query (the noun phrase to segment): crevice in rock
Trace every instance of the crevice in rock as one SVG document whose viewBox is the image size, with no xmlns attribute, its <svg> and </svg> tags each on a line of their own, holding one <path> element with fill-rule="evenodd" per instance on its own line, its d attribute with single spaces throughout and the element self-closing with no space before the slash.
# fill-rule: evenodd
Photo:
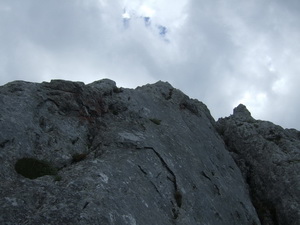
<svg viewBox="0 0 300 225">
<path fill-rule="evenodd" d="M 170 100 L 172 98 L 173 92 L 174 89 L 172 88 L 170 89 L 169 90 L 168 94 L 162 93 L 162 95 L 165 99 L 166 100 Z"/>
<path fill-rule="evenodd" d="M 201 173 L 201 175 L 211 182 L 213 185 L 214 191 L 217 195 L 221 195 L 221 193 L 220 189 L 211 179 L 203 170 Z M 212 173 L 213 175 L 213 172 Z"/>
<path fill-rule="evenodd" d="M 169 179 L 173 182 L 175 191 L 175 193 L 178 189 L 177 184 L 176 177 L 174 173 L 170 168 L 163 158 L 154 148 L 150 147 L 150 148 L 157 156 L 160 160 L 162 164 L 171 175 L 172 175 L 173 179 Z"/>
<path fill-rule="evenodd" d="M 221 193 L 219 187 L 215 184 L 214 183 L 214 187 L 215 189 L 217 194 L 220 195 L 221 195 Z"/>
<path fill-rule="evenodd" d="M 154 185 L 153 181 L 150 180 L 150 182 L 153 186 L 158 194 L 162 197 L 164 197 L 162 195 L 155 184 Z"/>
<path fill-rule="evenodd" d="M 7 144 L 8 142 L 9 144 L 10 140 L 5 140 L 1 142 L 0 143 L 0 148 L 5 148 L 5 147 Z"/>
<path fill-rule="evenodd" d="M 172 209 L 173 217 L 175 220 L 178 218 L 179 214 L 179 208 L 181 208 L 182 204 L 182 193 L 179 191 L 176 177 L 175 173 L 174 173 L 163 158 L 158 151 L 157 151 L 152 147 L 143 147 L 143 149 L 147 149 L 152 150 L 159 159 L 161 162 L 163 166 L 168 172 L 170 175 L 171 173 L 171 177 L 167 176 L 167 179 L 171 181 L 173 183 L 174 187 L 174 193 L 173 195 L 176 205 L 175 205 L 173 200 L 171 200 L 172 205 L 173 205 Z M 161 195 L 159 191 L 153 182 L 151 180 L 151 182 L 154 186 L 157 192 Z M 142 168 L 139 165 L 140 170 L 143 172 Z"/>
<path fill-rule="evenodd" d="M 76 137 L 76 138 L 71 140 L 72 145 L 74 145 L 78 142 L 79 138 L 80 137 Z"/>
<path fill-rule="evenodd" d="M 251 200 L 255 208 L 258 215 L 260 221 L 262 225 L 279 225 L 278 218 L 278 217 L 275 206 L 271 203 L 267 203 L 267 202 L 261 199 L 259 199 L 259 197 L 253 193 L 251 193 Z"/>
<path fill-rule="evenodd" d="M 153 152 L 157 155 L 160 160 L 162 164 L 172 176 L 173 178 L 173 179 L 168 177 L 171 182 L 173 182 L 174 186 L 174 197 L 177 207 L 181 208 L 182 204 L 182 195 L 178 188 L 178 186 L 176 176 L 175 174 L 170 168 L 161 155 L 153 148 L 152 147 Z"/>
<path fill-rule="evenodd" d="M 154 188 L 156 192 L 161 196 L 159 197 L 163 197 L 155 183 L 150 179 L 149 180 L 151 184 Z M 142 173 L 146 176 L 148 176 L 148 174 L 139 164 L 138 167 Z"/>
<path fill-rule="evenodd" d="M 211 181 L 211 179 L 203 170 L 201 173 L 202 177 L 203 176 L 209 180 Z"/>
<path fill-rule="evenodd" d="M 88 206 L 89 202 L 86 202 L 83 207 L 82 209 L 84 209 Z"/>
<path fill-rule="evenodd" d="M 178 218 L 179 214 L 179 210 L 174 207 L 172 208 L 173 218 L 176 220 Z"/>
<path fill-rule="evenodd" d="M 254 181 L 253 174 L 254 174 L 253 169 L 250 165 L 246 166 L 248 167 L 246 173 L 245 181 L 249 187 L 249 192 L 251 200 L 252 203 L 256 211 L 260 221 L 262 225 L 279 225 L 277 212 L 275 207 L 274 204 L 265 199 L 258 193 L 257 188 Z"/>
<path fill-rule="evenodd" d="M 182 195 L 180 191 L 178 190 L 176 190 L 174 194 L 174 196 L 176 203 L 179 208 L 181 208 L 182 202 Z"/>
<path fill-rule="evenodd" d="M 94 138 L 95 140 L 95 135 L 93 131 L 89 131 L 87 135 L 87 137 L 86 144 L 88 149 L 91 149 L 93 144 Z"/>
<path fill-rule="evenodd" d="M 88 154 L 86 153 L 80 153 L 78 154 L 73 154 L 72 157 L 72 163 L 77 163 L 81 161 L 85 160 Z"/>
<path fill-rule="evenodd" d="M 138 166 L 139 168 L 144 175 L 148 175 L 146 171 L 139 165 Z"/>
</svg>

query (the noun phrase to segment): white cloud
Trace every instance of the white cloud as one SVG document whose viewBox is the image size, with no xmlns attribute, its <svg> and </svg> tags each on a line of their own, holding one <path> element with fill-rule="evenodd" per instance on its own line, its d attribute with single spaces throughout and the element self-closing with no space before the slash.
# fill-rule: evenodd
<svg viewBox="0 0 300 225">
<path fill-rule="evenodd" d="M 252 92 L 250 91 L 248 91 L 243 94 L 242 98 L 235 102 L 236 103 L 232 105 L 232 107 L 236 107 L 237 105 L 241 103 L 248 106 L 248 110 L 253 111 L 256 113 L 254 114 L 259 114 L 263 113 L 259 110 L 263 110 L 263 108 L 267 101 L 268 101 L 266 93 L 260 92 L 262 93 L 257 93 L 256 91 Z"/>
<path fill-rule="evenodd" d="M 81 80 L 87 83 L 106 77 L 113 79 L 121 86 L 133 87 L 158 80 L 166 80 L 192 97 L 197 98 L 207 104 L 215 118 L 231 114 L 233 106 L 243 101 L 257 118 L 270 120 L 286 127 L 300 127 L 298 100 L 300 96 L 298 84 L 300 83 L 300 41 L 300 13 L 300 3 L 290 0 L 284 2 L 267 0 L 262 2 L 257 0 L 247 1 L 230 0 L 226 1 L 182 0 L 127 0 L 109 1 L 105 0 L 47 1 L 27 0 L 29 1 L 0 1 L 0 84 L 17 79 L 29 80 L 39 82 L 55 78 L 75 80 Z M 165 27 L 167 32 L 162 35 L 159 26 Z M 151 17 L 148 25 L 141 17 Z M 128 28 L 124 27 L 124 19 L 128 19 Z"/>
<path fill-rule="evenodd" d="M 141 5 L 139 9 L 138 10 L 138 11 L 142 16 L 147 17 L 153 17 L 155 14 L 155 10 L 154 10 L 146 5 Z"/>
</svg>

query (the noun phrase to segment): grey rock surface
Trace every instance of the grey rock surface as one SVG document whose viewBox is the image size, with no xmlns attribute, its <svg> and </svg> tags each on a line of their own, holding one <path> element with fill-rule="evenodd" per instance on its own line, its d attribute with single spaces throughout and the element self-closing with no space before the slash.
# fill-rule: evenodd
<svg viewBox="0 0 300 225">
<path fill-rule="evenodd" d="M 257 120 L 253 119 L 250 113 L 244 105 L 239 105 L 234 111 L 232 116 L 218 120 L 217 125 L 218 131 L 223 137 L 228 148 L 242 172 L 245 179 L 249 185 L 252 200 L 260 218 L 262 224 L 267 225 L 300 225 L 300 132 L 293 129 L 285 129 L 270 122 Z"/>
<path fill-rule="evenodd" d="M 248 187 L 243 178 L 242 173 L 225 147 L 223 140 L 217 132 L 215 122 L 204 104 L 187 96 L 167 83 L 161 82 L 132 89 L 118 88 L 112 80 L 102 80 L 86 85 L 82 83 L 59 80 L 54 80 L 49 83 L 31 83 L 19 81 L 13 82 L 0 87 L 0 218 L 0 224 L 14 225 L 21 224 L 49 224 L 154 225 L 166 225 L 170 224 L 187 225 L 206 224 L 221 225 L 256 225 L 260 224 L 256 211 L 250 199 Z M 29 165 L 17 169 L 16 163 L 25 158 L 31 158 L 44 161 L 58 170 L 57 175 L 46 175 L 33 179 L 23 176 L 20 170 L 38 170 L 35 164 Z M 287 164 L 294 168 L 298 168 L 296 162 L 291 162 L 287 155 L 285 159 L 275 163 Z M 295 180 L 286 180 L 291 186 L 297 184 Z M 295 203 L 291 197 L 290 202 Z M 294 135 L 299 135 L 290 131 Z"/>
</svg>

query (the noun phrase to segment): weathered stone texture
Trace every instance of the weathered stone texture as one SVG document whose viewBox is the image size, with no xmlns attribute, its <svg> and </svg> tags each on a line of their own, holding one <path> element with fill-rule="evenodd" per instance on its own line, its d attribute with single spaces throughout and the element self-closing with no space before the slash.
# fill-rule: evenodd
<svg viewBox="0 0 300 225">
<path fill-rule="evenodd" d="M 234 114 L 229 117 L 218 120 L 217 125 L 219 132 L 223 137 L 228 148 L 242 172 L 246 181 L 249 185 L 253 203 L 256 208 L 262 224 L 269 225 L 296 225 L 300 224 L 300 132 L 293 129 L 284 129 L 270 122 L 257 120 L 253 119 L 250 113 L 244 105 L 240 105 L 234 109 Z"/>
<path fill-rule="evenodd" d="M 260 223 L 249 196 L 248 188 L 238 167 L 225 147 L 224 142 L 216 131 L 215 123 L 204 103 L 191 99 L 167 83 L 161 82 L 132 89 L 118 88 L 112 80 L 102 80 L 86 85 L 82 83 L 57 80 L 48 83 L 30 83 L 19 81 L 13 82 L 0 87 L 0 129 L 0 224 L 99 224 L 162 225 L 173 224 L 184 225 L 209 224 L 236 225 L 245 224 L 254 225 Z M 52 166 L 58 169 L 58 174 L 53 176 L 47 175 L 32 179 L 27 178 L 16 172 L 15 165 L 18 160 L 27 157 L 46 161 Z M 286 160 L 276 162 L 293 166 L 296 168 L 298 164 L 287 156 Z M 292 185 L 297 184 L 296 180 L 285 180 Z M 253 179 L 250 183 L 262 181 Z M 293 130 L 290 135 L 297 135 Z"/>
</svg>

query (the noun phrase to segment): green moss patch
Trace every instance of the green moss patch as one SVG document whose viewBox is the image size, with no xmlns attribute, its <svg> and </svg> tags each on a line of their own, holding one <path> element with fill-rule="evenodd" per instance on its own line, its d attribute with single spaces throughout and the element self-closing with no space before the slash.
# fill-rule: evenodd
<svg viewBox="0 0 300 225">
<path fill-rule="evenodd" d="M 50 163 L 40 160 L 38 160 L 34 158 L 23 158 L 21 159 L 20 159 L 16 162 L 15 167 L 16 172 L 27 178 L 31 179 L 35 179 L 42 176 L 49 175 L 57 175 L 57 169 L 49 164 Z"/>
<path fill-rule="evenodd" d="M 160 125 L 161 122 L 162 121 L 156 118 L 150 118 L 149 120 L 155 124 L 158 125 Z"/>
</svg>

